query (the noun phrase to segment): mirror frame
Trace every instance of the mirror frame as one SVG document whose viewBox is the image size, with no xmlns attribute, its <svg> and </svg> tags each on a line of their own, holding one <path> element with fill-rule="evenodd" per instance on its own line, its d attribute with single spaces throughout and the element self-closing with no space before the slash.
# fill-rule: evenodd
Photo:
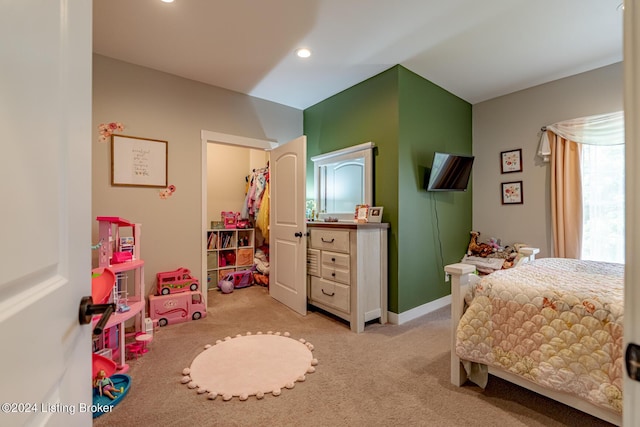
<svg viewBox="0 0 640 427">
<path fill-rule="evenodd" d="M 314 184 L 315 200 L 318 211 L 318 219 L 322 220 L 327 217 L 337 218 L 342 221 L 349 220 L 353 221 L 355 213 L 355 206 L 359 204 L 373 205 L 373 149 L 375 145 L 372 141 L 312 157 L 310 158 L 314 163 Z M 345 160 L 350 160 L 361 157 L 364 157 L 364 195 L 365 199 L 363 203 L 354 203 L 354 212 L 350 213 L 343 213 L 321 212 L 321 206 L 320 202 L 321 198 L 320 189 L 320 167 L 330 164 Z"/>
</svg>

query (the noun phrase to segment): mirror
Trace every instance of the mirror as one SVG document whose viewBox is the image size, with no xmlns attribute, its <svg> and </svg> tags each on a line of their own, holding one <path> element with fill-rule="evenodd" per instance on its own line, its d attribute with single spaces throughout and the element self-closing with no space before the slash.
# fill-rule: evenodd
<svg viewBox="0 0 640 427">
<path fill-rule="evenodd" d="M 318 212 L 318 219 L 322 220 L 328 217 L 337 218 L 341 220 L 354 220 L 355 206 L 361 204 L 373 205 L 373 179 L 372 150 L 375 145 L 371 142 L 312 157 L 311 159 L 314 163 L 314 182 L 316 194 L 316 205 Z"/>
</svg>

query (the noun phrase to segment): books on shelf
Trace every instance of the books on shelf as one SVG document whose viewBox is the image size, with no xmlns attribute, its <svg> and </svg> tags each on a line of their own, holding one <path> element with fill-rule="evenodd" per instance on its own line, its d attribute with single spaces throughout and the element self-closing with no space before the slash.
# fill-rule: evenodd
<svg viewBox="0 0 640 427">
<path fill-rule="evenodd" d="M 217 232 L 210 232 L 208 235 L 208 239 L 207 248 L 210 250 L 217 249 L 218 240 L 217 236 Z"/>
<path fill-rule="evenodd" d="M 207 247 L 209 250 L 234 248 L 235 246 L 234 236 L 233 233 L 229 233 L 219 232 L 221 233 L 215 232 L 208 232 L 208 238 Z"/>
</svg>

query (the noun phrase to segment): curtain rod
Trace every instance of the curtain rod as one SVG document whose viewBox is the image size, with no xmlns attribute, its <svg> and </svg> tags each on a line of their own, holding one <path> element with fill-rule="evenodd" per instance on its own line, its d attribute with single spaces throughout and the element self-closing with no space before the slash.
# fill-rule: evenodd
<svg viewBox="0 0 640 427">
<path fill-rule="evenodd" d="M 548 129 L 546 128 L 548 127 L 544 126 L 539 129 L 543 132 L 544 132 Z"/>
</svg>

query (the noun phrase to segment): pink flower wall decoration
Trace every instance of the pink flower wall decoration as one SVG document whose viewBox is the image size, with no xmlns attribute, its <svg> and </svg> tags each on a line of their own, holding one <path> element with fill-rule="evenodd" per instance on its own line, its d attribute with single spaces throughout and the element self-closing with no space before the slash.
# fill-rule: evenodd
<svg viewBox="0 0 640 427">
<path fill-rule="evenodd" d="M 99 138 L 100 142 L 106 142 L 110 138 L 113 133 L 120 132 L 124 131 L 124 125 L 119 122 L 112 122 L 108 123 L 103 123 L 98 126 L 99 130 L 100 136 Z"/>
<path fill-rule="evenodd" d="M 159 197 L 162 199 L 166 199 L 173 195 L 173 194 L 176 190 L 176 189 L 175 185 L 169 185 L 167 188 L 159 192 Z"/>
</svg>

